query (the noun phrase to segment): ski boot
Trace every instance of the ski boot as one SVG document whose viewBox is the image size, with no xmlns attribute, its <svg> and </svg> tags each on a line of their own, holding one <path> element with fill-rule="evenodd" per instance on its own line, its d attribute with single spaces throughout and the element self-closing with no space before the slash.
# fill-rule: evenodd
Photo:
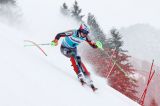
<svg viewBox="0 0 160 106">
<path fill-rule="evenodd" d="M 90 86 L 94 93 L 97 89 L 98 91 L 98 88 L 97 88 L 92 84 Z"/>
<path fill-rule="evenodd" d="M 83 75 L 84 74 L 80 73 L 78 74 L 78 78 L 82 85 L 84 85 L 86 82 L 85 83 Z"/>
<path fill-rule="evenodd" d="M 93 83 L 93 82 L 89 76 L 85 76 L 86 82 L 87 80 L 87 85 L 95 92 L 98 88 L 95 87 Z"/>
</svg>

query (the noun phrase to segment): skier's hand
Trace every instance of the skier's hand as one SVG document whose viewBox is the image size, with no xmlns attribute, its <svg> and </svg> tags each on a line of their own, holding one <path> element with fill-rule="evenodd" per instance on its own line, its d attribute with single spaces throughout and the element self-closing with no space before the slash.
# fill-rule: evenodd
<svg viewBox="0 0 160 106">
<path fill-rule="evenodd" d="M 99 41 L 98 42 L 97 40 L 96 45 L 99 49 L 104 50 L 102 43 Z"/>
<path fill-rule="evenodd" d="M 58 40 L 56 39 L 51 42 L 51 46 L 57 46 L 58 44 Z"/>
</svg>

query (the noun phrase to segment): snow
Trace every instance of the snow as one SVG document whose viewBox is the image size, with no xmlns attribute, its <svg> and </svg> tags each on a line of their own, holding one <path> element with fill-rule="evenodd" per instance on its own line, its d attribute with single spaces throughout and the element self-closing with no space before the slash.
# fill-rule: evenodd
<svg viewBox="0 0 160 106">
<path fill-rule="evenodd" d="M 1 56 L 0 65 L 1 63 L 0 72 L 0 105 L 3 106 L 76 106 L 91 106 L 89 105 L 95 106 L 99 105 L 103 106 L 108 105 L 116 106 L 120 105 L 127 106 L 138 106 L 138 104 L 134 102 L 117 91 L 106 85 L 105 80 L 96 76 L 92 71 L 92 77 L 95 84 L 99 89 L 98 92 L 94 93 L 90 89 L 86 87 L 82 87 L 78 81 L 76 76 L 71 67 L 69 59 L 64 57 L 60 52 L 58 47 L 43 47 L 48 54 L 48 56 L 43 55 L 36 47 L 24 47 L 24 42 L 23 42 L 25 34 L 24 32 L 11 28 L 3 24 L 0 24 L 0 35 L 1 39 L 0 40 Z M 90 70 L 91 69 L 88 64 L 87 66 Z"/>
<path fill-rule="evenodd" d="M 20 28 L 14 28 L 10 26 L 0 23 L 0 45 L 1 51 L 0 56 L 0 65 L 1 63 L 0 72 L 0 106 L 98 106 L 96 105 L 104 106 L 108 105 L 115 106 L 121 105 L 122 106 L 140 106 L 133 101 L 107 85 L 105 79 L 100 78 L 91 71 L 92 69 L 89 64 L 85 63 L 87 67 L 91 72 L 91 76 L 98 90 L 97 92 L 93 93 L 91 89 L 87 87 L 82 87 L 80 83 L 78 82 L 77 77 L 72 68 L 69 59 L 62 55 L 59 50 L 60 44 L 56 47 L 46 46 L 41 46 L 48 55 L 46 56 L 39 50 L 35 47 L 24 47 L 24 44 L 30 44 L 28 43 L 24 43 L 24 40 L 32 40 L 38 43 L 48 43 L 54 38 L 56 33 L 60 31 L 68 30 L 68 27 L 71 28 L 77 27 L 78 24 L 68 18 L 63 17 L 58 13 L 59 5 L 63 2 L 58 0 L 57 1 L 45 0 L 49 2 L 46 2 L 35 0 L 23 0 L 19 1 L 19 5 L 22 9 L 23 13 L 25 22 L 24 23 L 25 25 Z"/>
</svg>

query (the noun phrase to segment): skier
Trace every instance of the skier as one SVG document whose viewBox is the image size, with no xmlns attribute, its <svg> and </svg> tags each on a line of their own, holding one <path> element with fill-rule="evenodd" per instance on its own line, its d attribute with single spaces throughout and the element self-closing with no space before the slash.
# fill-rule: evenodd
<svg viewBox="0 0 160 106">
<path fill-rule="evenodd" d="M 61 37 L 65 37 L 64 38 L 61 45 L 60 49 L 62 54 L 69 58 L 70 58 L 70 60 L 72 64 L 73 68 L 77 75 L 79 80 L 82 84 L 82 86 L 85 82 L 86 84 L 85 80 L 87 80 L 87 83 L 93 90 L 94 91 L 98 88 L 95 88 L 93 84 L 91 79 L 90 78 L 90 74 L 86 68 L 81 60 L 81 58 L 77 53 L 77 47 L 81 42 L 86 41 L 90 46 L 94 48 L 98 48 L 96 44 L 92 41 L 90 39 L 88 35 L 89 33 L 89 29 L 87 25 L 85 24 L 81 24 L 78 30 L 71 30 L 57 34 L 55 38 L 51 43 L 51 45 L 56 46 L 58 45 L 58 41 Z"/>
</svg>

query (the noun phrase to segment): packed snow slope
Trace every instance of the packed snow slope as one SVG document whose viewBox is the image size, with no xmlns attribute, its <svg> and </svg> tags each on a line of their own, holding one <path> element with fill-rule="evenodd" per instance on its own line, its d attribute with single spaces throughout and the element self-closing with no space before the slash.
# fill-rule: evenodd
<svg viewBox="0 0 160 106">
<path fill-rule="evenodd" d="M 0 55 L 0 65 L 1 63 L 0 72 L 0 106 L 108 106 L 138 106 L 138 104 L 128 98 L 117 91 L 106 85 L 106 81 L 104 79 L 100 78 L 94 74 L 91 68 L 88 63 L 85 63 L 87 68 L 90 70 L 92 78 L 94 82 L 96 87 L 98 87 L 98 91 L 94 94 L 91 89 L 87 87 L 82 87 L 78 81 L 76 75 L 73 70 L 71 66 L 70 60 L 61 54 L 59 49 L 60 47 L 61 39 L 57 47 L 45 46 L 41 46 L 47 54 L 49 56 L 46 56 L 37 48 L 33 46 L 31 47 L 24 47 L 24 45 L 29 43 L 24 42 L 24 40 L 32 40 L 38 43 L 49 43 L 55 37 L 56 33 L 73 28 L 77 28 L 78 24 L 71 19 L 63 16 L 59 13 L 59 7 L 63 2 L 60 0 L 48 0 L 44 1 L 36 0 L 22 0 L 18 2 L 23 12 L 24 26 L 18 28 L 14 28 L 10 26 L 0 23 L 0 46 L 1 50 Z M 81 60 L 85 60 L 83 56 Z"/>
<path fill-rule="evenodd" d="M 108 105 L 113 106 L 138 106 L 138 104 L 106 85 L 106 82 L 92 73 L 92 77 L 95 84 L 99 89 L 98 92 L 94 93 L 87 87 L 82 87 L 78 81 L 76 76 L 72 69 L 69 59 L 60 54 L 59 47 L 43 47 L 48 54 L 48 56 L 43 55 L 36 47 L 24 47 L 23 36 L 25 36 L 24 32 L 18 31 L 0 23 L 0 42 L 1 54 L 0 65 L 1 63 L 0 72 L 0 105 L 3 106 L 99 106 L 97 105 L 104 106 Z M 90 70 L 91 72 L 91 68 L 87 65 Z"/>
</svg>

